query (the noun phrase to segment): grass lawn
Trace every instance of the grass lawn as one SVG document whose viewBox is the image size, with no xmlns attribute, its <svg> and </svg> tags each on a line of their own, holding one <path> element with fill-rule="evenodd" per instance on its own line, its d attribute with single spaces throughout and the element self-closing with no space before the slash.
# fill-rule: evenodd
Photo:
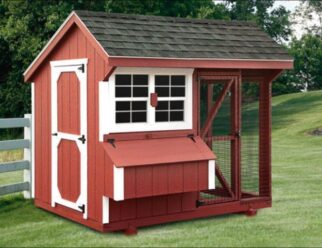
<svg viewBox="0 0 322 248">
<path fill-rule="evenodd" d="M 0 198 L 0 247 L 9 246 L 132 246 L 226 246 L 318 246 L 322 246 L 322 136 L 309 136 L 308 131 L 322 126 L 322 91 L 306 93 L 290 94 L 273 98 L 273 208 L 261 210 L 256 217 L 250 218 L 243 215 L 228 215 L 170 224 L 161 225 L 139 229 L 139 235 L 132 237 L 128 237 L 120 233 L 101 234 L 79 225 L 56 216 L 34 207 L 31 202 L 25 200 L 19 195 Z M 11 176 L 0 176 L 0 184 L 11 182 L 17 179 L 22 174 L 15 174 Z M 9 156 L 19 157 L 22 153 L 16 152 Z M 0 160 L 9 154 L 0 154 Z"/>
</svg>

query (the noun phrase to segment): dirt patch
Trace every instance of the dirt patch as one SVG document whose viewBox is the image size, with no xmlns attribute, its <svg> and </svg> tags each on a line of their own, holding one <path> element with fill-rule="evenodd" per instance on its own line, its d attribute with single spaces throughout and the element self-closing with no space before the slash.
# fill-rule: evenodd
<svg viewBox="0 0 322 248">
<path fill-rule="evenodd" d="M 322 127 L 318 128 L 317 128 L 308 132 L 309 135 L 316 136 L 322 136 Z"/>
</svg>

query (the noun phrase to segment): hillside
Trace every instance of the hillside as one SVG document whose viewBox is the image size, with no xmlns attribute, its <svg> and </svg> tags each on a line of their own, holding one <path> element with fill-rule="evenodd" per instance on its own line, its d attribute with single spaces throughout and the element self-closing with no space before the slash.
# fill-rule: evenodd
<svg viewBox="0 0 322 248">
<path fill-rule="evenodd" d="M 130 238 L 118 233 L 100 234 L 78 225 L 35 208 L 29 201 L 25 201 L 19 196 L 12 196 L 0 199 L 0 247 L 12 245 L 21 246 L 149 246 L 274 246 L 322 246 L 322 135 L 318 136 L 311 135 L 312 131 L 322 126 L 322 91 L 292 94 L 273 97 L 273 131 L 272 135 L 273 153 L 273 208 L 260 210 L 255 218 L 248 218 L 244 215 L 230 215 L 163 225 L 139 229 L 139 235 Z M 9 181 L 8 177 L 0 177 L 0 184 Z M 0 153 L 0 161 L 5 156 Z"/>
</svg>

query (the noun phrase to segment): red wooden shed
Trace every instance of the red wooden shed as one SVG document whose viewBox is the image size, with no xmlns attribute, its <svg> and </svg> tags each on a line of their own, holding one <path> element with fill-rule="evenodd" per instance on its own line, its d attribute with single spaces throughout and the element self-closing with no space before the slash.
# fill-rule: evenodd
<svg viewBox="0 0 322 248">
<path fill-rule="evenodd" d="M 249 22 L 222 21 L 116 14 L 85 11 L 73 11 L 24 74 L 25 81 L 32 82 L 35 129 L 35 155 L 34 164 L 35 204 L 39 207 L 100 231 L 126 230 L 149 225 L 237 212 L 252 214 L 258 209 L 271 206 L 271 83 L 283 70 L 292 68 L 293 60 L 284 50 L 254 24 Z"/>
</svg>

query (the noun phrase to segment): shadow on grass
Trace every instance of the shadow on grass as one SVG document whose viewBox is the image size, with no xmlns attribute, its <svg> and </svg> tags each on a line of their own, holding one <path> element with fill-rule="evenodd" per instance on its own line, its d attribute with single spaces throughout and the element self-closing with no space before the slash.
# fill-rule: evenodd
<svg viewBox="0 0 322 248">
<path fill-rule="evenodd" d="M 26 206 L 31 204 L 31 201 L 29 200 L 24 199 L 22 195 L 20 194 L 15 194 L 7 196 L 1 197 L 0 198 L 0 213 L 7 213 L 16 210 L 16 209 L 26 207 Z"/>
</svg>

